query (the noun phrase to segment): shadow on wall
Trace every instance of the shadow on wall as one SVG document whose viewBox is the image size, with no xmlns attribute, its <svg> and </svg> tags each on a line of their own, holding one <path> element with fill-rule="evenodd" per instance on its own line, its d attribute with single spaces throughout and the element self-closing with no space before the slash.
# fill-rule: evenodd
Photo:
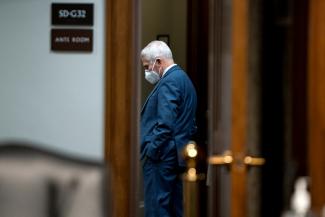
<svg viewBox="0 0 325 217">
<path fill-rule="evenodd" d="M 30 217 L 57 217 L 61 216 L 74 217 L 100 217 L 109 216 L 108 212 L 110 209 L 110 200 L 109 196 L 110 190 L 105 186 L 110 186 L 109 172 L 106 165 L 102 162 L 96 162 L 52 152 L 44 149 L 36 148 L 36 145 L 17 142 L 0 143 L 0 217 L 7 217 L 19 216 Z"/>
</svg>

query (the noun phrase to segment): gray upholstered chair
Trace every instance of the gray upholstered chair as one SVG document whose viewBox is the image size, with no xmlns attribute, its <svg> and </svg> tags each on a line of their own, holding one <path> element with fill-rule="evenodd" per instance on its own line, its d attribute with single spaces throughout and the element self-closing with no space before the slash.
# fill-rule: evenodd
<svg viewBox="0 0 325 217">
<path fill-rule="evenodd" d="M 107 169 L 104 163 L 80 159 L 42 149 L 32 145 L 24 144 L 10 143 L 0 144 L 0 217 L 104 217 L 108 216 L 109 204 L 108 191 L 109 181 Z"/>
</svg>

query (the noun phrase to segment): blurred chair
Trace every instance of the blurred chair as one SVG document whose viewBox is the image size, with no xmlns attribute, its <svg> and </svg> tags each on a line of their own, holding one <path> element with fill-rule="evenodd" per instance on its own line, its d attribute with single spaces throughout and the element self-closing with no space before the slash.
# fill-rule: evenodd
<svg viewBox="0 0 325 217">
<path fill-rule="evenodd" d="M 108 192 L 109 180 L 107 169 L 104 162 L 96 162 L 73 157 L 46 150 L 29 144 L 7 143 L 6 144 L 0 143 L 0 217 L 104 217 L 108 216 L 109 204 Z"/>
</svg>

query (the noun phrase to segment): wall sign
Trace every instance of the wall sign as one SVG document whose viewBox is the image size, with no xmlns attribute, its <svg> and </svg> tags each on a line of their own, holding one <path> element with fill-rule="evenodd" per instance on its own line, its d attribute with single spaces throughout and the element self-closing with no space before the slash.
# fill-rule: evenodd
<svg viewBox="0 0 325 217">
<path fill-rule="evenodd" d="M 78 25 L 91 26 L 93 25 L 94 17 L 93 8 L 94 8 L 93 4 L 89 3 L 84 4 L 64 3 L 52 3 L 52 25 Z"/>
<path fill-rule="evenodd" d="M 91 52 L 93 47 L 93 30 L 89 29 L 82 30 L 78 29 L 52 29 L 51 34 L 51 50 L 54 51 L 80 51 Z"/>
</svg>

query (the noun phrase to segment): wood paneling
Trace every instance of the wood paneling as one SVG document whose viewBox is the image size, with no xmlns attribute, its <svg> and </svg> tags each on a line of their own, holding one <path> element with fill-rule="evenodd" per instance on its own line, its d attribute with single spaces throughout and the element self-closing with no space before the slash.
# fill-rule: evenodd
<svg viewBox="0 0 325 217">
<path fill-rule="evenodd" d="M 134 0 L 106 0 L 106 47 L 105 66 L 106 70 L 105 89 L 105 153 L 106 160 L 111 168 L 112 186 L 113 195 L 109 195 L 112 199 L 112 216 L 117 217 L 121 217 L 136 216 L 136 207 L 137 202 L 136 193 L 138 158 L 138 125 L 139 101 L 138 74 L 137 76 L 139 62 L 138 53 L 138 10 L 138 1 Z"/>
<path fill-rule="evenodd" d="M 319 214 L 321 209 L 325 204 L 325 186 L 324 182 L 325 178 L 325 12 L 325 0 L 310 0 L 309 23 L 309 49 L 308 78 L 308 128 L 309 164 L 309 168 L 311 180 L 312 205 L 313 211 Z"/>
</svg>

